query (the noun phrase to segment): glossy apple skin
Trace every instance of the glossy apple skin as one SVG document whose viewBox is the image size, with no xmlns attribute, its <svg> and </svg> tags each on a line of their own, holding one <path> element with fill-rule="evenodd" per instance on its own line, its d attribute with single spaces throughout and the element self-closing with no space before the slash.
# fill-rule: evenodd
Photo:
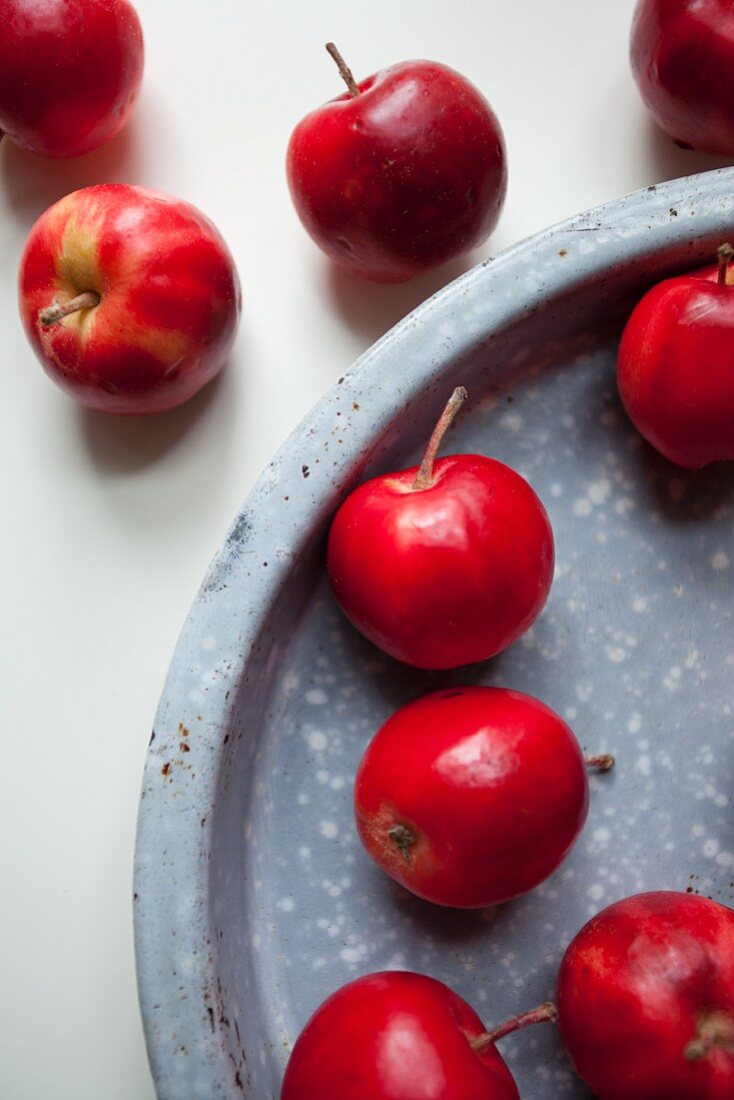
<svg viewBox="0 0 734 1100">
<path fill-rule="evenodd" d="M 571 849 L 587 817 L 589 798 L 585 759 L 572 731 L 554 712 L 533 697 L 502 688 L 460 687 L 441 690 L 402 707 L 381 727 L 368 747 L 356 774 L 354 801 L 358 829 L 366 850 L 386 873 L 416 895 L 443 906 L 477 908 L 493 906 L 534 888 L 555 870 Z M 403 849 L 390 836 L 397 825 L 407 829 L 414 840 Z"/>
<path fill-rule="evenodd" d="M 475 1054 L 468 1041 L 485 1031 L 473 1009 L 445 985 L 429 977 L 409 972 L 383 972 L 362 977 L 342 987 L 322 1004 L 303 1029 L 292 1051 L 279 1100 L 478 1100 L 520 1100 L 519 1092 L 505 1063 L 493 1045 Z"/>
<path fill-rule="evenodd" d="M 696 1035 L 700 1019 L 720 1012 L 734 1030 L 734 911 L 699 896 L 670 892 L 641 894 L 616 903 L 593 918 L 571 943 L 561 965 L 557 993 L 558 1023 L 562 1039 L 578 1072 L 599 1100 L 730 1100 L 734 1095 L 734 1050 L 716 1049 L 692 1062 L 683 1053 Z"/>
<path fill-rule="evenodd" d="M 192 205 L 162 193 L 126 185 L 110 184 L 86 188 L 68 195 L 46 211 L 32 228 L 19 268 L 19 306 L 26 333 L 45 370 L 68 394 L 92 409 L 124 414 L 160 412 L 185 402 L 219 372 L 235 337 L 240 311 L 240 284 L 230 252 L 214 225 Z M 37 313 L 58 299 L 62 304 L 89 289 L 101 295 L 98 307 L 76 313 L 44 330 Z"/>
<path fill-rule="evenodd" d="M 127 0 L 0 0 L 0 129 L 24 150 L 49 157 L 66 158 L 89 152 L 113 138 L 125 124 L 135 104 L 142 79 L 144 57 L 143 34 L 136 11 Z"/>
<path fill-rule="evenodd" d="M 618 354 L 617 376 L 620 395 L 629 417 L 643 436 L 668 459 L 685 468 L 697 469 L 715 460 L 734 459 L 734 286 L 718 284 L 716 267 L 710 267 L 666 280 L 649 290 L 632 312 L 623 333 Z"/>
<path fill-rule="evenodd" d="M 312 238 L 332 260 L 359 276 L 381 282 L 402 282 L 482 243 L 496 225 L 505 197 L 507 181 L 505 145 L 499 122 L 484 97 L 464 77 L 444 65 L 427 61 L 408 61 L 380 71 L 359 84 L 360 96 L 342 95 L 309 113 L 294 129 L 287 152 L 287 176 L 293 202 L 301 220 Z"/>
<path fill-rule="evenodd" d="M 477 454 L 444 457 L 434 463 L 434 485 L 418 492 L 411 489 L 418 467 L 376 477 L 357 488 L 342 504 L 333 522 L 328 543 L 328 571 L 336 598 L 350 621 L 377 646 L 400 661 L 425 669 L 447 669 L 487 659 L 513 643 L 533 623 L 546 601 L 553 575 L 554 547 L 550 521 L 537 495 L 518 473 L 498 461 Z"/>
<path fill-rule="evenodd" d="M 729 0 L 640 0 L 635 11 L 631 39 L 631 57 L 632 69 L 644 102 L 658 124 L 680 145 L 701 151 L 726 156 L 734 156 L 734 8 Z"/>
</svg>

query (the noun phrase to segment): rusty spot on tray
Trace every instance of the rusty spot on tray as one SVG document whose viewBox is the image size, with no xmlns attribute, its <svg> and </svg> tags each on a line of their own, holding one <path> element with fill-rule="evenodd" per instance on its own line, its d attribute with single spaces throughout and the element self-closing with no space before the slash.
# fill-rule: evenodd
<svg viewBox="0 0 734 1100">
<path fill-rule="evenodd" d="M 165 762 L 161 768 L 161 774 L 164 776 L 168 776 L 170 772 L 171 768 L 170 762 Z"/>
<path fill-rule="evenodd" d="M 563 248 L 559 250 L 558 255 L 561 257 L 565 257 L 568 253 L 567 249 Z"/>
<path fill-rule="evenodd" d="M 180 744 L 180 748 L 181 752 L 187 753 L 190 752 L 190 746 L 184 741 L 183 740 Z"/>
</svg>

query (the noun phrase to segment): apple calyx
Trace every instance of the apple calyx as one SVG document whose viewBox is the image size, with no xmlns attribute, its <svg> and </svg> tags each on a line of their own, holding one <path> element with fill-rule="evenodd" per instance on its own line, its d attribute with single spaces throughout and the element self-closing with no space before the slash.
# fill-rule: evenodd
<svg viewBox="0 0 734 1100">
<path fill-rule="evenodd" d="M 101 302 L 101 295 L 94 291 L 85 291 L 63 304 L 55 301 L 52 305 L 39 310 L 38 317 L 39 322 L 43 328 L 47 329 L 60 322 L 66 317 L 74 313 L 95 308 Z"/>
<path fill-rule="evenodd" d="M 734 257 L 734 248 L 728 243 L 724 243 L 717 249 L 718 267 L 718 285 L 728 285 L 728 275 L 729 265 Z"/>
<path fill-rule="evenodd" d="M 350 94 L 353 98 L 357 98 L 361 93 L 351 70 L 346 63 L 339 50 L 333 42 L 329 42 L 324 45 L 327 51 L 337 64 L 339 72 L 346 84 Z"/>
<path fill-rule="evenodd" d="M 722 1050 L 728 1053 L 734 1053 L 734 1018 L 724 1013 L 714 1012 L 698 1016 L 696 1028 L 696 1037 L 687 1044 L 684 1050 L 684 1056 L 687 1061 L 697 1061 L 707 1056 L 711 1051 Z"/>
<path fill-rule="evenodd" d="M 610 754 L 602 754 L 585 757 L 585 764 L 588 769 L 597 770 L 601 772 L 606 772 L 612 769 L 615 765 L 616 761 L 614 756 Z"/>
<path fill-rule="evenodd" d="M 392 842 L 397 848 L 404 860 L 409 863 L 411 859 L 411 849 L 415 844 L 417 839 L 414 833 L 406 826 L 402 824 L 396 824 L 387 831 L 388 836 Z"/>
<path fill-rule="evenodd" d="M 412 491 L 420 491 L 431 488 L 434 484 L 433 475 L 433 465 L 439 448 L 445 434 L 468 395 L 467 390 L 462 386 L 458 386 L 452 393 L 432 433 L 425 451 L 418 471 L 411 487 Z"/>
<path fill-rule="evenodd" d="M 547 1002 L 534 1009 L 514 1017 L 499 1027 L 474 1037 L 470 1040 L 470 1044 L 475 1053 L 480 1053 L 504 1037 L 516 1031 L 538 1023 L 548 1022 L 553 1024 L 557 1019 L 557 1010 L 554 1002 Z"/>
</svg>

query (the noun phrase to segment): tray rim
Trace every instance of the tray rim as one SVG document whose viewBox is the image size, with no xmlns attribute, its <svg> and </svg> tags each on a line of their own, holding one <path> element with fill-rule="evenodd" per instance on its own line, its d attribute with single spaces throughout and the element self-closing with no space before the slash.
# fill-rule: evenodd
<svg viewBox="0 0 734 1100">
<path fill-rule="evenodd" d="M 183 1100 L 180 1075 L 172 1071 L 175 1056 L 185 1049 L 188 1096 L 242 1097 L 246 1092 L 201 998 L 183 994 L 181 988 L 201 994 L 216 987 L 216 963 L 208 948 L 211 918 L 208 903 L 211 809 L 222 757 L 222 731 L 232 714 L 231 689 L 241 681 L 251 648 L 265 624 L 274 595 L 288 578 L 294 551 L 282 553 L 297 530 L 302 540 L 340 479 L 358 463 L 370 441 L 417 395 L 487 334 L 533 311 L 541 303 L 631 260 L 714 233 L 734 220 L 734 166 L 646 187 L 591 209 L 526 238 L 470 269 L 417 307 L 361 355 L 313 407 L 278 450 L 245 499 L 209 565 L 177 640 L 158 706 L 144 771 L 135 845 L 134 900 L 135 948 L 139 999 L 152 1074 L 159 1100 Z M 556 257 L 555 277 L 511 304 L 489 301 L 492 283 L 511 269 L 524 272 Z M 206 706 L 185 697 L 194 652 L 210 637 L 217 639 L 210 659 L 230 660 L 207 691 Z M 185 771 L 179 771 L 161 785 L 161 760 L 178 752 L 181 728 L 208 709 L 210 713 L 198 724 Z M 429 344 L 422 355 L 408 357 L 394 386 L 369 390 L 373 373 L 417 338 Z M 483 298 L 486 307 L 480 321 L 450 335 L 438 331 L 459 301 L 464 311 Z M 334 466 L 318 465 L 309 456 L 345 425 L 341 415 L 353 418 Z M 256 531 L 248 518 L 277 502 L 276 520 Z M 251 575 L 244 567 L 244 556 L 271 563 L 266 574 Z M 597 247 L 588 252 L 576 247 L 580 234 L 594 231 Z M 671 216 L 671 209 L 696 204 L 696 218 Z M 173 838 L 166 824 L 173 812 L 183 825 Z M 216 588 L 226 576 L 228 615 Z M 187 958 L 183 987 L 176 961 Z M 281 497 L 291 497 L 286 520 Z M 232 615 L 232 605 L 248 610 L 248 614 Z M 173 876 L 161 873 L 165 865 L 176 866 Z"/>
</svg>

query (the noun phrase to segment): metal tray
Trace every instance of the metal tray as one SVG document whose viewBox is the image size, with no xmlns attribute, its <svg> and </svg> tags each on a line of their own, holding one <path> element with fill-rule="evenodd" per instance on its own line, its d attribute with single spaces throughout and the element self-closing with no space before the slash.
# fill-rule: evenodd
<svg viewBox="0 0 734 1100">
<path fill-rule="evenodd" d="M 450 983 L 492 1024 L 549 997 L 565 944 L 594 911 L 627 894 L 649 888 L 695 889 L 730 903 L 734 892 L 733 591 L 732 465 L 719 465 L 691 475 L 668 464 L 642 442 L 619 407 L 614 378 L 615 349 L 623 318 L 648 284 L 666 275 L 712 259 L 716 246 L 734 233 L 734 169 L 725 169 L 639 191 L 531 238 L 476 267 L 428 301 L 379 341 L 324 397 L 267 468 L 235 520 L 201 586 L 174 653 L 151 739 L 140 807 L 135 886 L 138 980 L 148 1047 L 159 1098 L 276 1098 L 289 1046 L 310 1013 L 329 992 L 358 974 L 390 967 L 418 969 Z M 587 750 L 616 752 L 617 772 L 592 780 L 592 807 L 585 831 L 569 859 L 544 886 L 491 912 L 456 913 L 419 902 L 386 880 L 361 850 L 352 821 L 351 780 L 367 739 L 398 705 L 443 683 L 497 683 L 535 694 L 566 717 Z M 452 674 L 423 674 L 390 662 L 357 635 L 336 610 L 324 574 L 324 540 L 330 517 L 345 493 L 366 476 L 414 461 L 453 385 L 466 384 L 471 398 L 443 450 L 488 452 L 518 468 L 541 494 L 554 526 L 558 561 L 551 599 L 532 632 L 499 658 Z M 543 1100 L 589 1095 L 571 1073 L 554 1029 L 548 1027 L 504 1040 L 502 1047 L 524 1097 Z"/>
</svg>

